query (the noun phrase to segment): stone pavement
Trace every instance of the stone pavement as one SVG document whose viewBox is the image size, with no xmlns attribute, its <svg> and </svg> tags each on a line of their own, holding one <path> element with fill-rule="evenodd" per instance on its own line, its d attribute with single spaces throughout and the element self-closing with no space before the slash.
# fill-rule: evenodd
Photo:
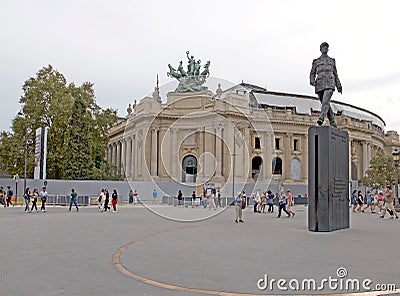
<svg viewBox="0 0 400 296">
<path fill-rule="evenodd" d="M 278 220 L 275 214 L 255 214 L 250 207 L 244 211 L 245 224 L 234 224 L 234 209 L 230 208 L 208 219 L 203 219 L 217 212 L 212 210 L 158 206 L 152 206 L 153 212 L 141 206 L 126 206 L 120 206 L 117 213 L 100 213 L 96 207 L 81 208 L 79 212 L 68 212 L 65 207 L 48 207 L 48 212 L 25 214 L 22 207 L 0 209 L 0 295 L 183 295 L 199 295 L 203 293 L 213 295 L 266 294 L 316 294 L 353 292 L 346 290 L 329 290 L 327 284 L 322 291 L 280 291 L 276 285 L 272 289 L 259 290 L 256 282 L 267 274 L 269 279 L 294 279 L 300 282 L 304 279 L 315 279 L 318 286 L 323 279 L 333 278 L 340 279 L 336 272 L 348 272 L 342 279 L 372 279 L 371 287 L 380 284 L 393 284 L 400 288 L 400 265 L 398 261 L 399 232 L 400 222 L 387 219 L 380 220 L 377 215 L 356 213 L 351 215 L 351 229 L 327 233 L 315 233 L 307 231 L 307 207 L 298 205 L 294 207 L 298 214 L 293 218 L 282 217 Z M 179 222 L 172 219 L 189 220 L 194 216 L 197 222 Z M 374 292 L 367 295 L 379 295 L 383 293 Z"/>
</svg>

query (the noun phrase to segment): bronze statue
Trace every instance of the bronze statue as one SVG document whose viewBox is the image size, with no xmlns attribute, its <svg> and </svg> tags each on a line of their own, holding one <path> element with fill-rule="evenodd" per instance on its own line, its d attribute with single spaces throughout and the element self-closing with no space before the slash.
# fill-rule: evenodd
<svg viewBox="0 0 400 296">
<path fill-rule="evenodd" d="M 342 93 L 342 88 L 337 72 L 335 61 L 335 59 L 331 58 L 327 55 L 329 47 L 329 45 L 327 42 L 323 42 L 320 46 L 321 56 L 318 58 L 313 60 L 312 67 L 310 74 L 310 84 L 315 87 L 315 92 L 322 104 L 321 111 L 319 118 L 317 121 L 318 125 L 322 125 L 324 120 L 325 116 L 327 116 L 329 120 L 331 126 L 337 127 L 335 121 L 334 114 L 330 106 L 330 100 L 334 91 L 336 86 L 339 93 Z"/>
</svg>

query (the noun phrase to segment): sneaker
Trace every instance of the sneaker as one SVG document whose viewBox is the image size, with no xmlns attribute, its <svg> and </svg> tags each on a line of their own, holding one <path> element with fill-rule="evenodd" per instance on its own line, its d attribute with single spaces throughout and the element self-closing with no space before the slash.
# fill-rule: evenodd
<svg viewBox="0 0 400 296">
<path fill-rule="evenodd" d="M 238 220 L 235 220 L 235 223 L 238 223 Z"/>
<path fill-rule="evenodd" d="M 380 216 L 380 219 L 383 219 L 384 217 L 385 216 Z"/>
<path fill-rule="evenodd" d="M 290 218 L 291 217 L 290 213 L 288 216 L 287 214 L 287 218 Z"/>
<path fill-rule="evenodd" d="M 239 222 L 244 223 L 244 221 L 243 220 L 239 220 Z"/>
<path fill-rule="evenodd" d="M 400 218 L 398 217 L 397 215 L 395 218 L 396 220 Z"/>
<path fill-rule="evenodd" d="M 292 217 L 294 217 L 296 213 L 294 212 L 293 211 Z"/>
</svg>

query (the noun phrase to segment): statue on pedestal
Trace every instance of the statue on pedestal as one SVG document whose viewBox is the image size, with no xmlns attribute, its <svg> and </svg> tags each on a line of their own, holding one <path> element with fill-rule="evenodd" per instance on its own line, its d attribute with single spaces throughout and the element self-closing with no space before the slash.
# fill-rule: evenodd
<svg viewBox="0 0 400 296">
<path fill-rule="evenodd" d="M 192 92 L 203 91 L 209 89 L 205 86 L 201 86 L 206 82 L 206 80 L 209 76 L 209 71 L 210 61 L 207 61 L 204 66 L 204 70 L 201 72 L 201 60 L 196 61 L 193 55 L 189 56 L 189 50 L 186 53 L 188 59 L 187 72 L 183 69 L 182 61 L 181 60 L 177 69 L 176 69 L 171 66 L 171 64 L 168 64 L 169 70 L 166 75 L 175 78 L 180 82 L 175 92 Z"/>
<path fill-rule="evenodd" d="M 330 100 L 334 91 L 336 86 L 339 93 L 342 93 L 342 88 L 337 72 L 335 61 L 335 59 L 331 58 L 327 55 L 329 47 L 329 45 L 327 42 L 323 42 L 320 46 L 321 56 L 318 58 L 313 60 L 312 67 L 310 74 L 310 84 L 315 87 L 315 92 L 322 104 L 321 111 L 319 118 L 317 121 L 318 125 L 322 125 L 326 116 L 328 117 L 331 126 L 337 127 L 335 121 L 334 114 L 330 106 Z"/>
</svg>

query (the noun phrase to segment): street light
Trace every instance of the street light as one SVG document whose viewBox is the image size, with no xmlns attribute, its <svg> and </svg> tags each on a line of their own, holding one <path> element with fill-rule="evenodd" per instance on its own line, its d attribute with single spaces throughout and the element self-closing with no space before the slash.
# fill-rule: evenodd
<svg viewBox="0 0 400 296">
<path fill-rule="evenodd" d="M 395 169 L 395 200 L 397 199 L 398 201 L 398 169 L 399 165 L 400 153 L 397 149 L 394 149 L 394 151 L 392 153 Z"/>
<path fill-rule="evenodd" d="M 27 159 L 28 141 L 28 128 L 25 120 L 25 133 L 24 140 L 25 138 L 24 156 L 24 192 L 23 192 L 24 194 L 26 190 L 26 186 L 27 170 Z M 26 121 L 26 115 L 24 115 L 21 111 L 17 113 L 19 116 L 23 116 Z"/>
</svg>

